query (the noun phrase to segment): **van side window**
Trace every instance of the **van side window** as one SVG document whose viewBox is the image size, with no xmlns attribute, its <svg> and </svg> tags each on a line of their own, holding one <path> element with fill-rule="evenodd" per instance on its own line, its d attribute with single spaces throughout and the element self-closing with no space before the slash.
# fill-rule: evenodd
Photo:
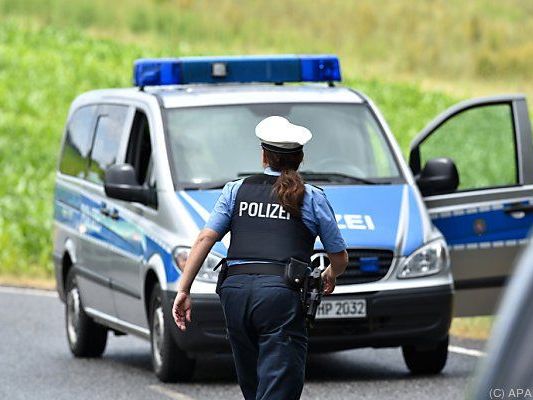
<svg viewBox="0 0 533 400">
<path fill-rule="evenodd" d="M 515 143 L 515 134 L 512 110 L 510 104 L 496 104 L 479 106 L 462 111 L 447 120 L 430 135 L 420 146 L 420 158 L 423 166 L 430 159 L 438 157 L 447 157 L 452 159 L 457 167 L 460 179 L 458 191 L 510 186 L 518 184 L 517 171 L 517 151 Z"/>
<path fill-rule="evenodd" d="M 150 131 L 147 116 L 141 111 L 137 110 L 134 118 L 126 155 L 126 162 L 135 168 L 138 184 L 143 185 L 149 178 L 148 173 L 150 164 L 152 151 L 150 137 Z"/>
<path fill-rule="evenodd" d="M 87 177 L 88 180 L 99 184 L 103 183 L 106 168 L 107 168 L 115 163 L 124 128 L 128 107 L 115 105 L 106 105 L 100 107 L 96 124 L 96 130 Z"/>
<path fill-rule="evenodd" d="M 95 114 L 96 110 L 96 106 L 86 106 L 78 109 L 74 112 L 67 126 L 66 132 L 66 136 L 60 160 L 59 167 L 60 172 L 69 175 L 82 178 L 85 176 L 88 161 L 88 157 L 93 139 Z"/>
</svg>

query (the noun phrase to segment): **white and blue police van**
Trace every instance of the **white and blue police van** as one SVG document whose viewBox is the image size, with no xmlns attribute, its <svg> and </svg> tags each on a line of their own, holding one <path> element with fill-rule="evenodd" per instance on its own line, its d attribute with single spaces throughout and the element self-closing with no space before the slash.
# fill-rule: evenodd
<svg viewBox="0 0 533 400">
<path fill-rule="evenodd" d="M 323 298 L 310 339 L 310 352 L 324 352 L 364 347 L 401 347 L 408 368 L 415 373 L 439 373 L 446 363 L 449 329 L 452 316 L 490 314 L 516 254 L 524 243 L 533 220 L 533 150 L 526 98 L 518 94 L 465 101 L 446 111 L 424 129 L 411 145 L 409 164 L 404 161 L 398 145 L 378 108 L 361 92 L 337 85 L 341 78 L 338 58 L 329 55 L 291 56 L 213 57 L 138 60 L 134 67 L 134 88 L 87 91 L 74 100 L 69 113 L 57 169 L 54 208 L 54 260 L 58 294 L 65 303 L 66 331 L 71 351 L 77 357 L 96 357 L 104 352 L 108 333 L 136 335 L 151 341 L 153 366 L 158 377 L 165 382 L 192 378 L 197 354 L 230 351 L 221 307 L 215 288 L 217 273 L 212 269 L 226 254 L 229 243 L 228 235 L 215 245 L 192 287 L 193 319 L 186 332 L 179 331 L 172 320 L 171 308 L 183 266 L 196 235 L 202 229 L 225 183 L 262 172 L 259 144 L 253 132 L 257 123 L 267 116 L 278 115 L 310 129 L 314 139 L 306 146 L 304 162 L 300 171 L 305 181 L 322 188 L 333 206 L 339 227 L 348 246 L 349 264 L 332 295 Z M 313 264 L 329 265 L 321 243 L 316 241 Z"/>
</svg>

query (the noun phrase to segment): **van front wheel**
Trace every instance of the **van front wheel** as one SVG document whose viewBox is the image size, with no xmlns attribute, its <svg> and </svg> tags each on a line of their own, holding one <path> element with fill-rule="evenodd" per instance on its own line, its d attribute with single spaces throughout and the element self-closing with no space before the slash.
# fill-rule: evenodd
<svg viewBox="0 0 533 400">
<path fill-rule="evenodd" d="M 101 356 L 105 349 L 107 341 L 107 328 L 93 321 L 85 312 L 82 305 L 80 294 L 75 273 L 72 269 L 67 273 L 66 288 L 65 315 L 65 321 L 67 338 L 71 352 L 76 357 L 97 357 Z"/>
<path fill-rule="evenodd" d="M 151 293 L 150 310 L 150 338 L 151 344 L 152 362 L 155 374 L 163 382 L 189 381 L 194 374 L 195 360 L 188 357 L 177 345 L 173 339 L 171 329 L 178 329 L 176 325 L 169 319 L 165 318 L 162 303 L 162 292 L 159 284 L 156 284 Z"/>
<path fill-rule="evenodd" d="M 419 347 L 415 346 L 402 346 L 404 360 L 411 373 L 419 375 L 432 375 L 440 373 L 446 364 L 448 355 L 448 347 L 449 339 L 448 336 L 446 338 L 436 343 L 432 346 Z"/>
</svg>

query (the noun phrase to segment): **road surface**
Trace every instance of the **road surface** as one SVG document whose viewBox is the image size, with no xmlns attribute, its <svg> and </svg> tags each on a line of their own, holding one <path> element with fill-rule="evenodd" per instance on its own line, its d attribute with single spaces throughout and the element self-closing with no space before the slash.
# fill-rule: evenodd
<svg viewBox="0 0 533 400">
<path fill-rule="evenodd" d="M 207 399 L 241 399 L 231 359 L 228 355 L 200 358 L 192 383 L 161 384 L 151 371 L 149 343 L 135 337 L 110 335 L 106 351 L 101 359 L 74 359 L 69 352 L 64 330 L 63 305 L 53 292 L 0 287 L 0 399 L 55 399 L 107 399 L 147 400 L 152 399 L 176 400 Z M 302 399 L 436 399 L 461 399 L 477 362 L 480 358 L 483 343 L 454 339 L 448 363 L 443 373 L 435 377 L 411 377 L 407 371 L 399 349 L 366 349 L 311 356 L 307 370 L 307 377 Z"/>
</svg>

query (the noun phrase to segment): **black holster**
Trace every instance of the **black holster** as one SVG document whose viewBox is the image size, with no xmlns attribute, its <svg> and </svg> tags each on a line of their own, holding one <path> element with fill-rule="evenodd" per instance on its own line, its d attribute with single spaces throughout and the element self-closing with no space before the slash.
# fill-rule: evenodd
<svg viewBox="0 0 533 400">
<path fill-rule="evenodd" d="M 315 319 L 316 314 L 322 298 L 322 288 L 321 271 L 319 267 L 312 269 L 310 264 L 291 258 L 285 269 L 285 280 L 288 285 L 299 292 L 302 308 L 305 315 L 306 325 L 308 329 L 312 327 Z"/>
<path fill-rule="evenodd" d="M 304 285 L 306 278 L 310 274 L 311 270 L 309 264 L 298 260 L 292 257 L 287 265 L 286 264 L 284 277 L 287 284 L 291 287 L 295 289 L 301 289 Z"/>
<path fill-rule="evenodd" d="M 308 328 L 312 328 L 314 323 L 317 312 L 322 299 L 323 283 L 321 274 L 322 272 L 319 267 L 315 267 L 311 272 L 306 278 L 305 284 L 303 289 L 304 297 L 304 308 L 306 315 L 306 324 Z"/>
<path fill-rule="evenodd" d="M 228 275 L 228 266 L 227 261 L 224 257 L 214 268 L 215 271 L 218 267 L 222 267 L 221 268 L 218 275 L 216 287 L 216 290 L 215 290 L 218 295 L 220 295 L 220 290 L 223 283 L 227 277 Z"/>
<path fill-rule="evenodd" d="M 314 322 L 318 308 L 321 302 L 323 289 L 322 284 L 321 271 L 319 267 L 313 269 L 310 264 L 291 258 L 285 269 L 285 279 L 287 284 L 300 292 L 302 305 L 305 315 L 307 328 L 311 328 Z"/>
</svg>

